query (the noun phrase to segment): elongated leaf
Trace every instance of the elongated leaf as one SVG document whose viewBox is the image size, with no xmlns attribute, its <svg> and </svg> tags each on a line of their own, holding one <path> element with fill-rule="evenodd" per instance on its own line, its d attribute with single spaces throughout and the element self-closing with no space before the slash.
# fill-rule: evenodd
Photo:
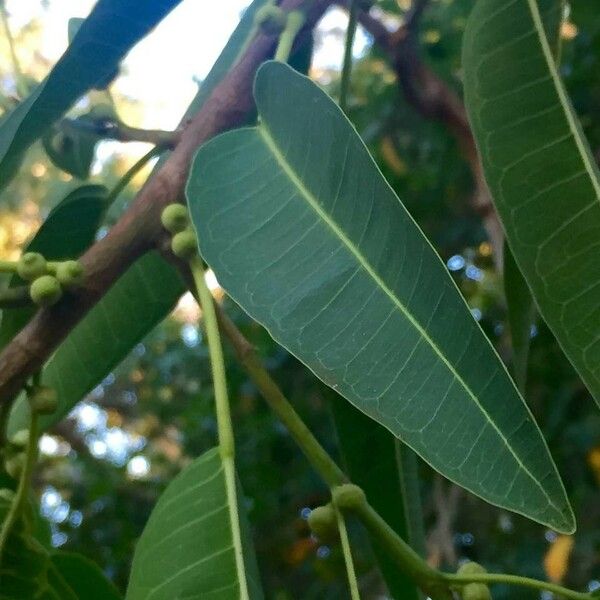
<svg viewBox="0 0 600 600">
<path fill-rule="evenodd" d="M 9 536 L 0 567 L 0 600 L 26 600 L 36 598 L 42 600 L 118 600 L 120 596 L 115 588 L 105 577 L 97 566 L 81 556 L 69 553 L 49 553 L 39 540 L 26 533 L 22 520 L 19 520 Z M 0 499 L 0 523 L 5 517 L 10 505 L 5 499 Z"/>
<path fill-rule="evenodd" d="M 42 382 L 58 390 L 59 407 L 56 412 L 41 419 L 41 427 L 47 427 L 62 419 L 85 394 L 99 384 L 106 375 L 123 360 L 131 349 L 174 308 L 175 303 L 185 288 L 178 274 L 157 253 L 151 252 L 135 263 L 107 293 L 101 302 L 93 308 L 83 321 L 78 324 L 57 350 L 44 369 Z M 9 421 L 9 432 L 15 432 L 27 425 L 29 412 L 27 400 L 23 397 L 16 402 Z"/>
<path fill-rule="evenodd" d="M 127 52 L 174 8 L 182 0 L 159 0 L 141 3 L 136 0 L 99 0 L 89 16 L 81 25 L 70 45 L 48 76 L 0 125 L 0 189 L 4 188 L 15 173 L 27 148 L 36 140 L 82 96 L 99 82 L 103 82 L 113 73 Z"/>
<path fill-rule="evenodd" d="M 401 443 L 387 430 L 340 397 L 335 397 L 331 404 L 342 457 L 344 461 L 345 469 L 351 480 L 364 490 L 371 505 L 398 534 L 417 551 L 421 552 L 420 541 L 415 545 L 415 536 L 411 536 L 411 527 L 422 527 L 422 515 L 409 512 L 409 494 L 415 495 L 415 489 L 408 489 L 406 477 L 415 474 L 403 471 L 399 462 L 400 455 L 398 447 Z M 392 598 L 407 600 L 420 600 L 420 595 L 418 589 L 412 580 L 399 570 L 396 563 L 375 537 L 371 537 L 372 546 L 386 584 Z M 413 452 L 406 447 L 405 452 Z"/>
<path fill-rule="evenodd" d="M 214 448 L 193 462 L 171 482 L 155 507 L 136 547 L 126 600 L 170 600 L 174 598 L 185 598 L 189 600 L 239 600 L 240 596 L 255 599 L 263 597 L 245 515 L 241 514 L 236 519 L 242 537 L 248 596 L 240 594 L 240 576 L 237 572 L 229 505 L 227 499 L 224 467 L 218 448 Z"/>
<path fill-rule="evenodd" d="M 107 189 L 100 185 L 84 185 L 69 193 L 51 212 L 27 247 L 27 251 L 41 253 L 49 260 L 77 259 L 93 241 L 104 211 Z M 0 328 L 0 348 L 6 345 L 36 312 L 34 307 L 25 308 L 8 310 L 3 313 Z M 25 283 L 16 275 L 11 278 L 10 286 L 14 287 Z"/>
<path fill-rule="evenodd" d="M 507 306 L 508 323 L 510 328 L 514 377 L 521 392 L 524 393 L 526 381 L 531 332 L 535 317 L 535 307 L 531 293 L 524 278 L 520 271 L 508 246 L 505 243 L 504 254 L 504 287 Z"/>
<path fill-rule="evenodd" d="M 600 404 L 600 263 L 598 249 L 600 237 L 600 176 L 556 68 L 551 48 L 544 34 L 543 19 L 534 0 L 482 0 L 475 5 L 465 34 L 463 60 L 464 64 L 466 103 L 481 157 L 486 179 L 505 229 L 514 257 L 534 296 L 538 309 L 595 398 Z"/>
<path fill-rule="evenodd" d="M 573 517 L 559 476 L 540 432 L 495 351 L 480 330 L 441 261 L 382 176 L 354 129 L 331 99 L 310 80 L 282 64 L 269 61 L 257 73 L 255 96 L 260 117 L 259 126 L 226 133 L 205 145 L 196 156 L 186 192 L 199 238 L 200 250 L 227 291 L 254 318 L 265 325 L 273 337 L 309 366 L 321 379 L 406 443 L 442 474 L 489 501 L 565 531 L 574 529 Z"/>
</svg>

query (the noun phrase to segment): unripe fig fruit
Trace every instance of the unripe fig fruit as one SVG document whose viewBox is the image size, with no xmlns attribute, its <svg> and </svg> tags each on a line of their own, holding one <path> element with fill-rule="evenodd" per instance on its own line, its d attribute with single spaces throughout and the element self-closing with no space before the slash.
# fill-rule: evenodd
<svg viewBox="0 0 600 600">
<path fill-rule="evenodd" d="M 176 234 L 185 231 L 189 225 L 189 217 L 187 209 L 184 205 L 177 203 L 173 203 L 164 208 L 161 214 L 161 221 L 166 230 L 173 234 Z"/>
<path fill-rule="evenodd" d="M 14 447 L 21 449 L 26 448 L 29 440 L 30 433 L 28 429 L 23 429 L 16 432 L 10 439 L 10 444 Z"/>
<path fill-rule="evenodd" d="M 46 415 L 51 414 L 56 411 L 58 404 L 58 396 L 55 389 L 47 386 L 40 386 L 30 395 L 29 399 L 31 410 L 39 414 Z"/>
<path fill-rule="evenodd" d="M 70 290 L 77 288 L 82 284 L 84 277 L 84 270 L 82 265 L 78 261 L 72 260 L 59 263 L 56 268 L 56 277 L 62 288 Z"/>
<path fill-rule="evenodd" d="M 11 478 L 18 480 L 25 466 L 26 458 L 25 453 L 21 452 L 6 459 L 4 465 L 6 471 Z"/>
<path fill-rule="evenodd" d="M 465 575 L 482 574 L 487 573 L 486 569 L 478 563 L 473 561 L 469 561 L 461 565 L 457 571 L 457 575 Z"/>
<path fill-rule="evenodd" d="M 172 238 L 171 247 L 174 254 L 181 259 L 191 259 L 197 252 L 197 248 L 196 237 L 194 233 L 191 229 L 186 229 L 186 230 L 178 233 Z"/>
<path fill-rule="evenodd" d="M 30 296 L 35 304 L 42 307 L 47 307 L 56 303 L 62 296 L 62 288 L 57 278 L 50 275 L 44 275 L 38 278 L 30 285 Z"/>
<path fill-rule="evenodd" d="M 325 542 L 337 540 L 339 534 L 335 509 L 330 504 L 317 507 L 311 511 L 307 519 L 308 525 L 312 532 L 321 540 Z"/>
<path fill-rule="evenodd" d="M 462 600 L 490 600 L 492 599 L 490 591 L 487 585 L 482 583 L 470 583 L 463 586 L 461 592 Z M 467 562 L 460 567 L 457 572 L 458 575 L 470 575 L 486 573 L 486 569 L 477 563 L 475 562 Z"/>
<path fill-rule="evenodd" d="M 353 484 L 344 484 L 335 488 L 334 489 L 332 495 L 334 502 L 339 508 L 346 509 L 355 509 L 357 508 L 367 501 L 363 490 L 359 487 Z"/>
<path fill-rule="evenodd" d="M 17 266 L 17 273 L 24 281 L 33 281 L 47 273 L 47 263 L 45 259 L 41 254 L 33 252 L 27 252 L 19 259 Z"/>
<path fill-rule="evenodd" d="M 279 35 L 285 28 L 287 21 L 287 15 L 284 10 L 277 6 L 269 5 L 264 5 L 256 13 L 254 18 L 255 22 L 266 35 Z"/>
<path fill-rule="evenodd" d="M 480 583 L 472 583 L 464 586 L 461 593 L 463 600 L 492 600 L 491 593 L 487 585 Z"/>
</svg>

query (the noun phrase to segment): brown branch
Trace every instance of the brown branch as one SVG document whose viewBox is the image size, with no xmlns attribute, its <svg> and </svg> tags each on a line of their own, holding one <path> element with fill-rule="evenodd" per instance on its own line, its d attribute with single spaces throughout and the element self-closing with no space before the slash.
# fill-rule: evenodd
<svg viewBox="0 0 600 600">
<path fill-rule="evenodd" d="M 235 66 L 214 90 L 199 112 L 186 124 L 176 147 L 157 173 L 143 187 L 132 204 L 106 236 L 94 244 L 81 258 L 86 274 L 86 281 L 83 287 L 51 308 L 40 310 L 16 337 L 5 348 L 0 355 L 0 405 L 11 402 L 30 376 L 41 369 L 45 362 L 60 343 L 126 270 L 145 253 L 159 245 L 164 234 L 160 221 L 160 213 L 165 206 L 181 197 L 192 157 L 200 145 L 221 132 L 240 125 L 253 106 L 252 87 L 255 72 L 261 63 L 272 56 L 277 37 L 259 32 L 249 45 Z M 305 36 L 330 4 L 332 0 L 312 0 L 308 5 L 306 23 L 300 37 Z M 297 9 L 304 4 L 302 0 L 284 0 L 280 5 L 287 10 Z"/>
<path fill-rule="evenodd" d="M 456 140 L 472 172 L 474 183 L 474 191 L 471 201 L 472 208 L 480 215 L 492 246 L 497 268 L 502 268 L 502 251 L 504 234 L 485 182 L 472 132 L 464 105 L 461 99 L 442 78 L 437 75 L 423 60 L 420 53 L 417 37 L 419 21 L 428 0 L 419 0 L 409 14 L 405 23 L 393 32 L 389 32 L 383 24 L 367 12 L 361 11 L 358 16 L 359 22 L 373 37 L 375 42 L 387 55 L 398 78 L 399 86 L 408 102 L 424 117 L 443 123 Z M 345 5 L 345 1 L 341 0 L 338 4 Z"/>
</svg>

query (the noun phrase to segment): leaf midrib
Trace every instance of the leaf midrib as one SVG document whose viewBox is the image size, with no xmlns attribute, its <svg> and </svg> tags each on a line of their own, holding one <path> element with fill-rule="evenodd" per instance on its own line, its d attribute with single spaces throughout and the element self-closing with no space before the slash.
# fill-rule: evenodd
<svg viewBox="0 0 600 600">
<path fill-rule="evenodd" d="M 415 320 L 403 304 L 381 278 L 360 251 L 323 209 L 310 190 L 308 190 L 282 153 L 263 119 L 256 128 L 258 132 L 284 172 L 317 214 L 356 258 L 360 265 L 398 308 L 432 348 L 454 377 L 458 381 L 498 435 L 519 466 L 539 488 L 550 506 L 562 515 L 561 511 L 552 501 L 541 484 L 527 468 L 509 444 L 507 439 L 479 402 L 470 388 L 449 362 L 421 325 Z"/>
</svg>

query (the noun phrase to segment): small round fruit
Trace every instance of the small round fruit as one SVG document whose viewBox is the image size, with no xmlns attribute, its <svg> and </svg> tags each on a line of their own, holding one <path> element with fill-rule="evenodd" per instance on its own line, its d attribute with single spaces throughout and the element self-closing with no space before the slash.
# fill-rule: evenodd
<svg viewBox="0 0 600 600">
<path fill-rule="evenodd" d="M 457 571 L 457 575 L 464 575 L 483 574 L 487 573 L 486 569 L 478 563 L 473 561 L 469 561 L 461 565 Z"/>
<path fill-rule="evenodd" d="M 278 35 L 282 33 L 285 28 L 287 21 L 287 15 L 284 10 L 277 6 L 269 5 L 264 5 L 256 13 L 254 18 L 255 22 L 266 35 Z"/>
<path fill-rule="evenodd" d="M 81 286 L 84 278 L 84 269 L 80 262 L 73 260 L 67 260 L 69 261 L 60 262 L 56 268 L 56 277 L 62 288 L 71 290 Z"/>
<path fill-rule="evenodd" d="M 33 281 L 47 273 L 47 263 L 45 259 L 41 254 L 33 252 L 28 252 L 23 255 L 18 262 L 17 267 L 17 273 L 24 281 Z"/>
<path fill-rule="evenodd" d="M 30 285 L 30 296 L 35 304 L 42 307 L 47 307 L 56 303 L 62 296 L 62 289 L 59 281 L 56 277 L 49 275 L 44 275 L 38 278 Z"/>
<path fill-rule="evenodd" d="M 161 221 L 166 230 L 173 234 L 176 234 L 185 231 L 189 225 L 189 217 L 187 209 L 184 205 L 177 203 L 173 203 L 164 208 L 161 214 Z"/>
<path fill-rule="evenodd" d="M 310 529 L 319 539 L 325 542 L 336 540 L 339 534 L 337 524 L 337 520 L 334 508 L 330 504 L 317 507 L 310 512 L 307 521 Z"/>
<path fill-rule="evenodd" d="M 10 439 L 10 443 L 13 447 L 21 449 L 27 448 L 25 447 L 28 445 L 30 433 L 28 429 L 23 429 L 16 432 Z"/>
<path fill-rule="evenodd" d="M 334 502 L 339 508 L 352 510 L 359 507 L 367 501 L 363 490 L 359 486 L 352 484 L 344 484 L 334 488 L 332 495 Z"/>
<path fill-rule="evenodd" d="M 171 248 L 174 254 L 179 258 L 188 260 L 196 255 L 197 249 L 196 237 L 194 233 L 191 229 L 185 229 L 187 230 L 177 233 L 172 239 L 171 244 Z"/>
<path fill-rule="evenodd" d="M 42 415 L 46 415 L 54 413 L 58 406 L 58 396 L 55 389 L 47 386 L 40 386 L 30 395 L 29 399 L 31 410 Z"/>
<path fill-rule="evenodd" d="M 464 586 L 461 592 L 462 598 L 464 600 L 492 600 L 491 593 L 489 589 L 485 584 L 479 583 L 471 583 Z"/>
<path fill-rule="evenodd" d="M 491 600 L 491 594 L 487 585 L 480 583 L 470 583 L 463 586 L 461 594 L 463 600 Z M 471 561 L 464 564 L 458 569 L 457 574 L 460 575 L 470 575 L 483 574 L 487 572 L 486 569 L 479 564 Z"/>
<path fill-rule="evenodd" d="M 15 479 L 19 478 L 25 466 L 26 458 L 25 453 L 20 453 L 16 454 L 5 460 L 4 466 L 6 471 L 11 478 Z"/>
</svg>

